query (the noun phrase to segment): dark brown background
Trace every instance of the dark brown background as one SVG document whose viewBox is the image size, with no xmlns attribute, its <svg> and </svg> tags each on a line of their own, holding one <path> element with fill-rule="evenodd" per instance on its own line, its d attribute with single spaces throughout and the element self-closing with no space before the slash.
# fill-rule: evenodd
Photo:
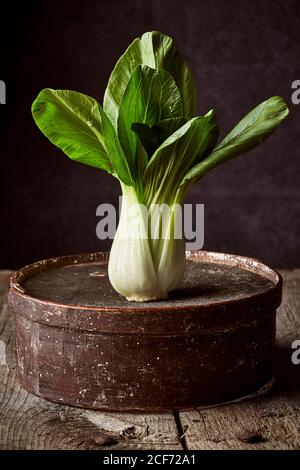
<svg viewBox="0 0 300 470">
<path fill-rule="evenodd" d="M 190 194 L 188 201 L 205 203 L 205 249 L 238 253 L 257 257 L 277 267 L 299 267 L 300 235 L 299 186 L 299 124 L 300 108 L 291 103 L 291 82 L 300 78 L 300 2 L 296 0 L 275 1 L 259 0 L 213 1 L 209 0 L 83 1 L 32 2 L 28 5 L 15 7 L 13 3 L 1 11 L 1 58 L 0 79 L 7 82 L 7 104 L 0 107 L 1 189 L 1 223 L 0 268 L 17 267 L 40 258 L 79 252 L 94 251 L 109 247 L 109 243 L 96 239 L 96 207 L 103 202 L 116 203 L 119 192 L 117 181 L 104 173 L 72 162 L 42 136 L 33 123 L 30 112 L 31 103 L 40 89 L 45 87 L 73 89 L 89 94 L 102 101 L 104 89 L 113 65 L 130 42 L 144 31 L 158 29 L 173 36 L 179 48 L 194 72 L 198 89 L 198 112 L 202 114 L 212 107 L 216 109 L 223 135 L 247 112 L 262 100 L 275 94 L 284 96 L 290 105 L 291 115 L 271 139 L 250 154 L 235 160 L 209 174 Z"/>
</svg>

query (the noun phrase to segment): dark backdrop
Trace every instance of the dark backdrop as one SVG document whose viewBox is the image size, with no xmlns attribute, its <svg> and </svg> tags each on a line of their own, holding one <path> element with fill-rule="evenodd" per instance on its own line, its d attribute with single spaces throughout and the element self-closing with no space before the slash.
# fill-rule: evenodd
<svg viewBox="0 0 300 470">
<path fill-rule="evenodd" d="M 300 77 L 300 2 L 296 0 L 283 1 L 261 0 L 213 1 L 209 0 L 85 1 L 53 1 L 29 2 L 22 6 L 10 3 L 5 14 L 1 4 L 1 58 L 0 79 L 7 82 L 7 105 L 0 106 L 1 190 L 1 221 L 0 268 L 14 268 L 41 258 L 72 253 L 94 251 L 109 247 L 110 242 L 101 242 L 96 237 L 96 207 L 103 202 L 116 203 L 119 192 L 117 181 L 104 173 L 72 162 L 44 138 L 35 126 L 30 113 L 30 105 L 40 89 L 47 87 L 72 89 L 89 94 L 100 100 L 113 65 L 129 43 L 137 36 L 148 30 L 158 29 L 172 36 L 194 72 L 198 90 L 198 113 L 204 113 L 214 106 L 224 134 L 247 112 L 261 101 L 275 94 L 282 95 L 290 105 L 291 115 L 276 133 L 258 149 L 221 167 L 205 177 L 190 194 L 189 201 L 205 203 L 205 249 L 237 253 L 258 257 L 277 267 L 299 266 L 300 231 L 299 212 L 299 122 L 300 108 L 291 103 L 291 83 Z"/>
</svg>

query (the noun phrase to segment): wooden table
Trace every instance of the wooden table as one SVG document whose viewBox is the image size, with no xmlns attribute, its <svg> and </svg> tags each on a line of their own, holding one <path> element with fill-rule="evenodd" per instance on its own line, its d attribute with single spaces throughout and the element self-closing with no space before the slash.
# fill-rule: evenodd
<svg viewBox="0 0 300 470">
<path fill-rule="evenodd" d="M 300 338 L 300 270 L 282 271 L 284 282 L 284 293 L 283 302 L 278 312 L 277 323 L 278 346 L 277 351 L 277 382 L 271 394 L 262 398 L 214 408 L 161 414 L 139 414 L 99 412 L 58 405 L 31 395 L 21 388 L 16 379 L 16 365 L 14 351 L 14 318 L 8 307 L 6 298 L 9 276 L 9 271 L 0 271 L 0 449 L 106 449 L 120 449 L 124 450 L 146 449 L 173 450 L 186 449 L 300 449 L 300 365 L 293 365 L 291 359 L 292 351 L 291 346 L 293 341 Z"/>
</svg>

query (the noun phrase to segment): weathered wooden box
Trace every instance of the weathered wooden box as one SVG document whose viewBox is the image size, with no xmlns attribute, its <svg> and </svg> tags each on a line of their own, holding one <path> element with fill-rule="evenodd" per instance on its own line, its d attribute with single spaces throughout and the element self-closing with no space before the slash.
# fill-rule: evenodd
<svg viewBox="0 0 300 470">
<path fill-rule="evenodd" d="M 28 391 L 54 401 L 88 408 L 118 410 L 146 410 L 151 411 L 189 408 L 214 405 L 265 392 L 270 389 L 274 378 L 274 353 L 276 310 L 281 301 L 282 282 L 280 275 L 260 262 L 249 258 L 201 251 L 187 253 L 187 270 L 182 286 L 171 294 L 169 300 L 146 303 L 129 303 L 112 290 L 107 275 L 108 252 L 58 258 L 38 262 L 22 269 L 12 275 L 9 302 L 16 314 L 16 345 L 19 381 Z"/>
</svg>

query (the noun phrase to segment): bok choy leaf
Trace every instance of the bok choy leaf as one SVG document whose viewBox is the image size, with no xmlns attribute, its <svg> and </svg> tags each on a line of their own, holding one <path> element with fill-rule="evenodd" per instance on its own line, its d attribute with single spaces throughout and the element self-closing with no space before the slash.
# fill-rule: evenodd
<svg viewBox="0 0 300 470">
<path fill-rule="evenodd" d="M 133 181 L 120 143 L 110 121 L 96 100 L 81 93 L 67 90 L 60 90 L 44 89 L 38 95 L 32 106 L 33 118 L 40 129 L 51 142 L 62 150 L 73 160 L 104 170 L 119 178 L 125 184 L 132 185 Z"/>
<path fill-rule="evenodd" d="M 158 31 L 144 33 L 141 38 L 135 39 L 118 61 L 110 77 L 104 97 L 104 110 L 107 114 L 116 128 L 119 110 L 123 95 L 134 70 L 139 65 L 145 65 L 154 69 L 163 69 L 169 72 L 173 76 L 182 97 L 184 109 L 184 116 L 190 118 L 194 116 L 196 103 L 196 90 L 194 80 L 191 72 L 185 62 L 180 56 L 175 46 L 172 38 L 159 32 Z"/>
<path fill-rule="evenodd" d="M 144 66 L 139 66 L 134 70 L 121 100 L 118 121 L 118 133 L 121 144 L 127 159 L 134 169 L 138 143 L 139 141 L 136 135 L 132 130 L 133 123 L 145 124 L 151 127 L 158 121 L 169 118 L 182 116 L 183 110 L 181 96 L 174 80 L 170 74 L 166 71 L 161 69 L 157 70 Z"/>
<path fill-rule="evenodd" d="M 208 171 L 233 158 L 251 150 L 265 140 L 278 127 L 280 123 L 289 113 L 286 103 L 281 97 L 275 96 L 260 104 L 244 117 L 220 143 L 216 146 L 211 154 L 204 160 L 197 165 L 190 169 L 181 182 L 181 186 L 195 183 L 201 177 L 205 175 Z"/>
</svg>

